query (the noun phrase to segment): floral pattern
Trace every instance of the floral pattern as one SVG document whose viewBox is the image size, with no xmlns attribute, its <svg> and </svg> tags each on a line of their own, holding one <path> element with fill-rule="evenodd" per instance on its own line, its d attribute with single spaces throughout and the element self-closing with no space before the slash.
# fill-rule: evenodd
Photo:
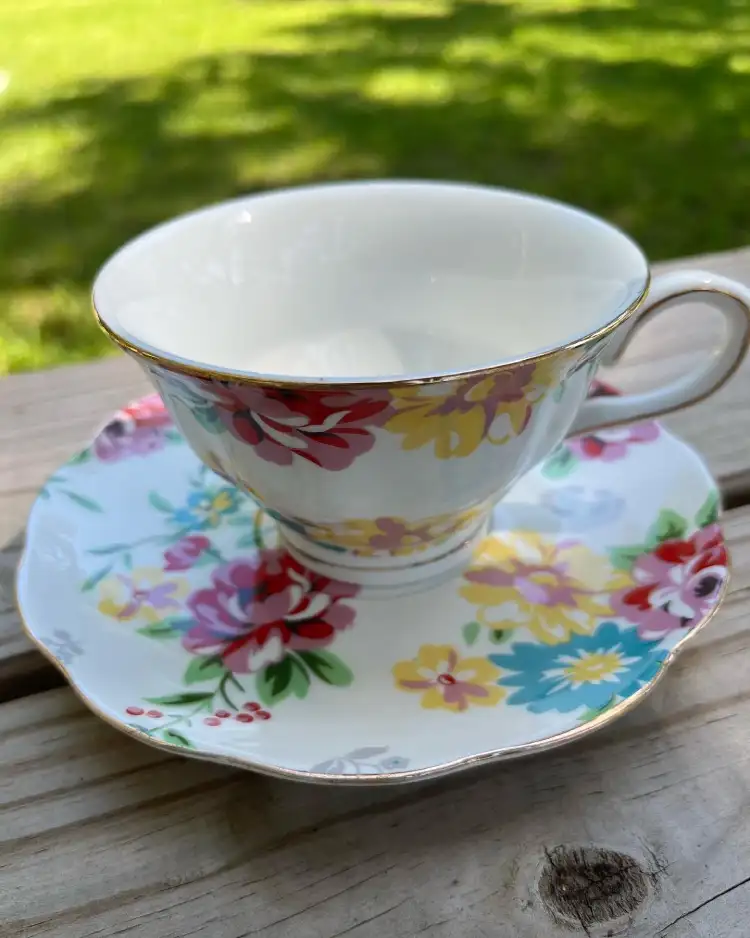
<svg viewBox="0 0 750 938">
<path fill-rule="evenodd" d="M 396 686 L 402 690 L 420 694 L 422 707 L 426 709 L 440 708 L 456 712 L 465 712 L 471 705 L 486 706 L 495 706 L 506 694 L 496 683 L 501 671 L 490 661 L 482 657 L 471 657 L 461 658 L 455 647 L 448 645 L 422 645 L 415 659 L 398 662 L 393 669 Z"/>
<path fill-rule="evenodd" d="M 238 439 L 251 445 L 261 459 L 280 466 L 290 466 L 297 460 L 303 460 L 324 469 L 338 471 L 348 468 L 357 458 L 371 449 L 374 444 L 373 428 L 382 425 L 388 417 L 390 401 L 388 391 L 342 391 L 273 389 L 209 379 L 176 379 L 172 376 L 166 382 L 167 391 L 190 410 L 201 425 L 215 433 L 223 427 Z M 189 380 L 194 386 L 186 390 L 185 385 Z"/>
<path fill-rule="evenodd" d="M 183 538 L 164 552 L 164 571 L 179 571 L 191 569 L 205 553 L 211 549 L 211 541 L 203 535 L 191 535 Z"/>
<path fill-rule="evenodd" d="M 409 759 L 402 756 L 385 756 L 390 747 L 382 746 L 364 746 L 348 752 L 343 756 L 327 759 L 312 766 L 309 771 L 318 774 L 370 775 L 403 771 L 409 766 Z"/>
<path fill-rule="evenodd" d="M 254 561 L 234 561 L 213 571 L 211 586 L 191 594 L 187 604 L 197 623 L 184 635 L 183 644 L 190 652 L 217 656 L 232 673 L 243 674 L 257 671 L 286 659 L 289 651 L 304 653 L 323 648 L 333 641 L 337 632 L 350 627 L 354 621 L 354 608 L 344 601 L 356 595 L 357 587 L 320 576 L 305 569 L 284 550 L 270 550 L 261 553 Z M 294 667 L 299 667 L 298 658 L 293 658 Z"/>
<path fill-rule="evenodd" d="M 655 677 L 666 655 L 655 643 L 645 642 L 633 628 L 620 628 L 615 622 L 602 622 L 591 635 L 573 635 L 567 643 L 553 646 L 526 642 L 515 643 L 509 652 L 490 654 L 489 659 L 502 670 L 501 685 L 515 689 L 508 698 L 508 705 L 522 705 L 534 714 L 552 711 L 564 713 L 583 707 L 595 710 L 605 708 L 614 698 L 631 696 L 639 688 Z"/>
<path fill-rule="evenodd" d="M 84 650 L 78 641 L 73 638 L 67 630 L 61 629 L 55 629 L 51 636 L 45 637 L 44 640 L 48 648 L 63 665 L 68 665 L 83 654 Z"/>
<path fill-rule="evenodd" d="M 617 592 L 611 601 L 616 614 L 637 625 L 638 633 L 645 639 L 659 638 L 677 629 L 685 629 L 704 618 L 717 603 L 727 578 L 727 554 L 720 528 L 714 523 L 688 537 L 661 541 L 652 551 L 638 556 L 631 568 L 635 586 Z"/>
<path fill-rule="evenodd" d="M 225 486 L 209 486 L 198 488 L 190 493 L 185 504 L 172 512 L 171 520 L 178 528 L 186 533 L 204 531 L 218 528 L 225 517 L 235 514 L 241 506 L 242 496 L 235 486 L 223 485 Z"/>
<path fill-rule="evenodd" d="M 596 460 L 605 463 L 621 462 L 635 446 L 652 443 L 658 439 L 661 433 L 658 423 L 651 420 L 630 425 L 606 428 L 568 439 L 545 461 L 542 472 L 549 478 L 562 478 L 568 475 L 579 465 L 587 461 Z M 610 386 L 600 381 L 593 381 L 588 397 L 615 396 L 619 393 Z"/>
<path fill-rule="evenodd" d="M 702 625 L 721 602 L 727 580 L 727 554 L 718 524 L 719 501 L 701 466 L 678 476 L 680 484 L 648 487 L 654 462 L 694 458 L 662 431 L 654 438 L 628 447 L 622 472 L 603 459 L 590 460 L 586 486 L 550 483 L 538 471 L 519 483 L 515 497 L 495 512 L 490 531 L 461 579 L 443 583 L 427 608 L 425 594 L 389 600 L 387 616 L 379 603 L 363 602 L 356 586 L 313 573 L 278 547 L 277 522 L 254 501 L 201 467 L 175 436 L 182 449 L 142 451 L 146 472 L 136 473 L 100 439 L 73 459 L 48 483 L 33 513 L 19 596 L 38 640 L 76 677 L 79 657 L 85 654 L 88 693 L 132 731 L 154 741 L 231 757 L 270 768 L 289 740 L 281 770 L 337 776 L 408 774 L 496 748 L 501 755 L 522 709 L 530 740 L 548 739 L 597 719 L 652 682 L 688 631 Z M 346 550 L 413 551 L 450 533 L 453 519 L 440 517 L 420 525 L 401 519 L 382 519 L 366 530 L 357 524 L 336 531 Z M 61 579 L 47 601 L 39 581 L 49 563 L 71 563 L 82 579 L 68 587 Z M 315 721 L 346 739 L 339 755 L 332 757 Z M 51 524 L 48 503 L 77 532 L 74 540 Z M 110 662 L 107 642 L 114 631 L 129 653 Z M 47 602 L 45 627 L 33 620 L 40 602 Z M 151 404 L 129 408 L 148 423 Z M 648 446 L 658 447 L 660 460 L 638 456 Z M 80 589 L 80 610 L 69 594 Z M 50 620 L 66 627 L 48 632 Z"/>
<path fill-rule="evenodd" d="M 181 609 L 181 600 L 187 593 L 187 583 L 178 577 L 165 576 L 160 568 L 139 568 L 126 573 L 120 573 L 101 581 L 99 585 L 99 611 L 104 615 L 122 622 L 130 622 L 137 619 L 147 622 L 155 622 Z"/>
<path fill-rule="evenodd" d="M 201 698 L 189 713 L 182 711 L 165 712 L 151 704 L 163 699 L 170 704 L 167 698 L 156 698 L 145 702 L 146 706 L 131 704 L 125 708 L 125 713 L 129 721 L 128 725 L 151 739 L 158 739 L 169 744 L 189 749 L 197 748 L 188 734 L 195 721 L 200 720 L 203 726 L 212 727 L 230 726 L 235 729 L 238 725 L 247 727 L 252 724 L 264 723 L 272 719 L 272 714 L 255 701 L 245 702 L 239 711 L 232 712 L 223 707 L 211 711 L 211 702 Z M 135 718 L 141 719 L 139 723 L 130 722 Z"/>
<path fill-rule="evenodd" d="M 464 574 L 465 584 L 460 591 L 463 597 L 478 607 L 477 617 L 479 622 L 493 630 L 506 630 L 525 626 L 543 644 L 555 644 L 567 641 L 574 634 L 586 635 L 593 631 L 598 619 L 612 614 L 609 598 L 612 590 L 629 585 L 632 581 L 627 575 L 614 569 L 608 558 L 594 553 L 584 543 L 573 541 L 554 542 L 534 533 L 517 532 L 505 535 L 495 534 L 485 539 L 478 548 L 475 560 Z"/>
<path fill-rule="evenodd" d="M 402 518 L 384 517 L 373 520 L 352 520 L 325 526 L 303 526 L 303 533 L 322 545 L 350 551 L 358 555 L 369 556 L 382 552 L 397 556 L 405 556 L 439 545 L 468 527 L 477 520 L 481 512 L 474 510 L 458 514 L 448 514 L 417 521 L 409 521 Z"/>
<path fill-rule="evenodd" d="M 584 460 L 597 459 L 607 462 L 612 462 L 623 459 L 627 455 L 629 448 L 634 445 L 652 442 L 659 436 L 659 426 L 654 422 L 645 422 L 629 426 L 605 428 L 594 433 L 573 438 L 566 444 L 569 450 L 577 457 Z"/>
<path fill-rule="evenodd" d="M 134 456 L 146 456 L 164 447 L 167 441 L 175 441 L 179 438 L 172 428 L 172 419 L 162 400 L 158 394 L 152 394 L 123 407 L 98 435 L 93 445 L 93 450 L 96 457 L 103 462 L 114 462 Z"/>
<path fill-rule="evenodd" d="M 498 446 L 521 434 L 528 424 L 534 404 L 542 399 L 549 386 L 551 377 L 545 364 L 513 366 L 493 374 L 454 382 L 411 386 L 392 390 L 392 410 L 396 412 L 388 420 L 385 426 L 388 431 L 402 435 L 402 448 L 408 451 L 431 445 L 438 460 L 470 456 L 484 441 Z"/>
</svg>

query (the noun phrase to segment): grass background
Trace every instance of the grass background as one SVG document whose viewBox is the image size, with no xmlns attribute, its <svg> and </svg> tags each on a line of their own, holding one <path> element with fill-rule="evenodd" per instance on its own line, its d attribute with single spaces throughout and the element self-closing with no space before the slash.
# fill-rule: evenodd
<svg viewBox="0 0 750 938">
<path fill-rule="evenodd" d="M 98 356 L 109 349 L 89 314 L 88 288 L 97 267 L 124 240 L 162 219 L 208 202 L 267 187 L 325 179 L 391 176 L 468 180 L 532 190 L 576 203 L 608 217 L 631 232 L 655 259 L 738 246 L 750 240 L 750 8 L 746 0 L 253 0 L 0 0 L 0 203 L 0 374 Z"/>
</svg>

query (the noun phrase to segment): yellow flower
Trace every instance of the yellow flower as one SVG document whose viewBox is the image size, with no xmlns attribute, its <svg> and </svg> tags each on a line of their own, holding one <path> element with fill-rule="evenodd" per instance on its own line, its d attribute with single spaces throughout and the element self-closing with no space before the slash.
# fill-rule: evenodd
<svg viewBox="0 0 750 938">
<path fill-rule="evenodd" d="M 439 460 L 469 456 L 484 442 L 499 446 L 523 432 L 531 415 L 533 405 L 543 397 L 554 373 L 554 367 L 547 362 L 536 364 L 523 364 L 509 367 L 489 375 L 451 382 L 406 387 L 392 390 L 391 407 L 397 412 L 384 425 L 388 431 L 403 435 L 402 449 L 410 450 L 433 444 L 435 454 Z"/>
<path fill-rule="evenodd" d="M 452 645 L 422 645 L 415 659 L 398 662 L 392 669 L 397 687 L 406 691 L 421 694 L 421 706 L 427 709 L 443 708 L 456 712 L 463 712 L 472 705 L 495 706 L 507 692 L 496 684 L 502 671 L 485 658 L 479 657 L 460 658 Z"/>
<path fill-rule="evenodd" d="M 447 514 L 424 519 L 420 521 L 411 521 L 395 517 L 382 517 L 374 520 L 352 519 L 336 524 L 311 526 L 306 531 L 309 537 L 320 542 L 354 552 L 359 555 L 370 556 L 379 552 L 385 552 L 397 556 L 405 556 L 440 544 L 472 523 L 481 513 L 475 509 L 459 514 Z"/>
<path fill-rule="evenodd" d="M 525 626 L 544 644 L 555 644 L 567 641 L 573 634 L 586 635 L 593 631 L 599 619 L 614 615 L 609 601 L 611 593 L 630 585 L 632 579 L 627 574 L 616 571 L 605 556 L 595 554 L 582 544 L 557 544 L 533 533 L 517 533 L 504 536 L 495 535 L 485 539 L 477 550 L 474 563 L 464 574 L 467 583 L 459 589 L 462 596 L 478 608 L 477 621 L 493 629 L 506 629 Z"/>
<path fill-rule="evenodd" d="M 187 595 L 188 586 L 184 579 L 167 573 L 158 568 L 137 568 L 124 574 L 116 575 L 102 581 L 99 586 L 99 612 L 120 621 L 131 621 L 137 619 L 150 623 L 159 621 L 180 610 L 182 604 L 181 600 Z"/>
</svg>

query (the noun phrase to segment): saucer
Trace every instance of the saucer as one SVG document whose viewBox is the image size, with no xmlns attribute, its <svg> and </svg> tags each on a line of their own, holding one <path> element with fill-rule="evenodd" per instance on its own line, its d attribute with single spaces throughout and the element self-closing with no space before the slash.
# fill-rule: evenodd
<svg viewBox="0 0 750 938">
<path fill-rule="evenodd" d="M 419 595 L 364 599 L 356 586 L 308 571 L 279 547 L 275 522 L 259 505 L 200 463 L 175 429 L 158 396 L 152 395 L 121 410 L 89 446 L 49 479 L 32 509 L 18 580 L 18 603 L 27 632 L 95 713 L 129 735 L 162 749 L 288 778 L 326 783 L 371 784 L 422 780 L 484 763 L 525 755 L 579 739 L 627 712 L 654 687 L 679 650 L 718 610 L 728 583 L 727 552 L 718 522 L 718 488 L 697 453 L 654 422 L 614 429 L 568 441 L 518 484 L 493 514 L 491 527 L 463 574 Z"/>
</svg>

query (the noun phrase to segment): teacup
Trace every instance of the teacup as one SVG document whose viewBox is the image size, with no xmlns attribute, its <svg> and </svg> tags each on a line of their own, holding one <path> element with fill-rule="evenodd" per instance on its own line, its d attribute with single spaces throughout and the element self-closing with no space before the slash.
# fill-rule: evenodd
<svg viewBox="0 0 750 938">
<path fill-rule="evenodd" d="M 376 590 L 413 589 L 463 564 L 483 530 L 492 507 L 522 475 L 544 459 L 567 435 L 662 414 L 706 397 L 726 380 L 745 354 L 750 328 L 750 290 L 715 274 L 683 271 L 650 281 L 649 266 L 640 248 L 621 231 L 576 208 L 521 193 L 464 185 L 382 181 L 306 187 L 244 198 L 189 214 L 147 232 L 116 252 L 97 276 L 92 297 L 99 321 L 112 339 L 142 364 L 198 457 L 222 476 L 253 495 L 277 521 L 282 542 L 303 564 L 321 574 Z M 595 369 L 616 359 L 636 327 L 679 300 L 696 294 L 723 313 L 728 327 L 724 345 L 694 371 L 656 390 L 634 395 L 585 399 Z"/>
</svg>

